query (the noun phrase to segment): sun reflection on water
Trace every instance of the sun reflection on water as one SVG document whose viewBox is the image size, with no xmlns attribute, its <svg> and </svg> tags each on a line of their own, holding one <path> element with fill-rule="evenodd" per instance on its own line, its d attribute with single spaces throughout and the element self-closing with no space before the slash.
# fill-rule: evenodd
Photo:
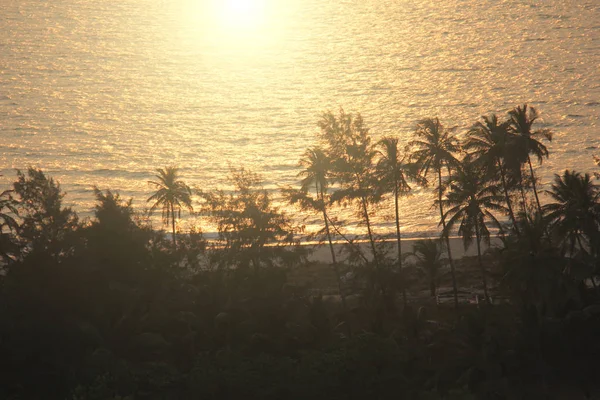
<svg viewBox="0 0 600 400">
<path fill-rule="evenodd" d="M 219 21 L 221 25 L 229 30 L 238 30 L 259 29 L 265 22 L 266 1 L 262 0 L 228 0 L 226 1 L 218 1 L 214 2 L 215 12 L 218 16 Z"/>
<path fill-rule="evenodd" d="M 197 32 L 202 43 L 218 47 L 224 50 L 263 46 L 275 43 L 282 34 L 277 27 L 281 25 L 280 15 L 276 15 L 278 7 L 274 0 L 187 0 L 182 10 L 182 17 L 186 29 Z"/>
</svg>

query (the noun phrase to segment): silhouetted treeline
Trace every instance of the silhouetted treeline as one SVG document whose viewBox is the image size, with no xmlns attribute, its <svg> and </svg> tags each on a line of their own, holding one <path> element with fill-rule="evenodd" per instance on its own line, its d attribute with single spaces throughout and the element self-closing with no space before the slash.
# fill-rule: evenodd
<svg viewBox="0 0 600 400">
<path fill-rule="evenodd" d="M 591 398 L 599 393 L 597 366 L 600 354 L 600 292 L 597 286 L 600 244 L 600 188 L 590 175 L 564 170 L 540 198 L 534 166 L 550 155 L 542 139 L 552 139 L 551 131 L 533 128 L 538 114 L 527 105 L 511 110 L 504 121 L 494 115 L 483 118 L 464 134 L 447 128 L 436 118 L 420 120 L 410 141 L 388 136 L 374 143 L 362 116 L 343 112 L 322 114 L 317 145 L 307 150 L 300 161 L 299 185 L 282 189 L 285 200 L 322 219 L 322 231 L 307 234 L 295 214 L 283 211 L 255 173 L 244 169 L 231 170 L 232 191 L 190 189 L 174 166 L 158 169 L 147 201 L 153 211 L 160 208 L 168 235 L 152 226 L 149 216 L 134 211 L 133 202 L 110 190 L 94 189 L 96 204 L 93 217 L 81 220 L 74 210 L 64 206 L 60 184 L 34 167 L 17 173 L 16 181 L 0 195 L 0 258 L 0 358 L 5 367 L 0 374 L 0 398 L 13 399 L 309 399 L 480 399 Z M 430 187 L 441 230 L 439 238 L 416 242 L 411 252 L 402 254 L 400 199 L 416 185 Z M 218 237 L 208 242 L 199 229 L 185 232 L 176 228 L 183 209 L 217 228 Z M 386 205 L 394 207 L 393 241 L 372 223 L 373 214 Z M 316 239 L 329 249 L 330 262 L 308 262 L 310 248 L 299 243 L 304 234 Z M 348 237 L 346 223 L 335 217 L 340 207 L 353 207 L 365 235 Z M 454 259 L 449 244 L 453 233 L 477 247 L 477 258 Z M 478 304 L 460 303 L 464 286 L 473 286 L 469 295 Z M 501 239 L 502 247 L 482 251 L 493 235 Z M 451 302 L 439 304 L 445 285 L 450 287 Z"/>
</svg>

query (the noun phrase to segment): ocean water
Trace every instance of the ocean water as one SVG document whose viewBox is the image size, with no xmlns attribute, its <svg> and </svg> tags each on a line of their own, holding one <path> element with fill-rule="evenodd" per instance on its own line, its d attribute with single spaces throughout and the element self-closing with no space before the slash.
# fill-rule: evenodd
<svg viewBox="0 0 600 400">
<path fill-rule="evenodd" d="M 297 161 L 306 148 L 315 144 L 319 116 L 324 110 L 361 112 L 375 138 L 393 134 L 408 142 L 417 120 L 437 116 L 446 125 L 466 129 L 481 116 L 493 112 L 501 115 L 518 104 L 527 103 L 542 111 L 539 126 L 555 131 L 550 156 L 538 170 L 544 187 L 565 168 L 587 171 L 595 170 L 591 155 L 600 153 L 600 5 L 599 1 L 527 0 L 444 0 L 136 0 L 100 1 L 76 0 L 4 0 L 0 2 L 0 168 L 2 189 L 14 179 L 16 168 L 40 167 L 57 179 L 68 194 L 65 201 L 87 216 L 93 205 L 92 185 L 120 191 L 124 197 L 134 197 L 134 206 L 141 209 L 152 190 L 147 183 L 156 167 L 179 165 L 182 176 L 193 188 L 227 188 L 226 177 L 230 167 L 244 166 L 262 174 L 270 190 L 297 182 Z M 408 236 L 426 235 L 437 229 L 437 214 L 431 206 L 431 191 L 415 187 L 414 194 L 402 201 L 403 229 Z M 391 229 L 392 210 L 382 209 L 377 213 L 378 232 Z M 351 210 L 338 210 L 340 218 L 351 218 Z M 349 233 L 363 228 L 348 226 Z M 307 219 L 308 229 L 315 220 Z"/>
</svg>

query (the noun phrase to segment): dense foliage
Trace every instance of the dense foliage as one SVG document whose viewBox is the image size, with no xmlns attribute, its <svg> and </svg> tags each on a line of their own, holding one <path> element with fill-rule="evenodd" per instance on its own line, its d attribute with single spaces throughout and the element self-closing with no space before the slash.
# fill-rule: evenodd
<svg viewBox="0 0 600 400">
<path fill-rule="evenodd" d="M 567 170 L 539 197 L 534 165 L 551 153 L 539 139 L 552 137 L 548 130 L 533 130 L 539 114 L 527 105 L 513 109 L 503 122 L 495 115 L 484 118 L 461 136 L 435 118 L 419 121 L 413 138 L 403 147 L 398 138 L 386 137 L 374 143 L 361 115 L 324 113 L 319 123 L 318 145 L 307 150 L 301 160 L 300 185 L 283 189 L 284 199 L 319 218 L 324 228 L 311 236 L 327 247 L 331 263 L 308 262 L 308 246 L 301 246 L 302 223 L 280 209 L 257 175 L 244 169 L 231 169 L 231 190 L 194 190 L 186 185 L 175 166 L 158 169 L 149 203 L 160 210 L 170 234 L 154 229 L 149 218 L 136 212 L 133 202 L 110 190 L 94 189 L 96 205 L 92 219 L 82 219 L 62 202 L 64 195 L 58 183 L 36 168 L 17 172 L 15 183 L 0 194 L 0 259 L 0 356 L 5 367 L 0 375 L 0 399 L 114 400 L 119 399 L 478 399 L 591 398 L 600 394 L 596 365 L 600 356 L 600 291 L 597 286 L 600 262 L 600 189 L 591 175 Z M 416 187 L 431 184 L 440 222 L 440 238 L 416 242 L 412 252 L 402 254 L 398 200 Z M 185 232 L 176 227 L 182 207 L 217 229 L 219 236 L 208 241 L 198 228 Z M 394 205 L 395 238 L 378 234 L 371 217 L 386 204 Z M 476 244 L 477 259 L 453 260 L 448 243 L 454 233 L 462 237 L 465 245 Z M 352 206 L 365 232 L 364 237 L 346 235 L 347 222 L 336 219 L 337 209 Z M 503 246 L 484 253 L 481 245 L 497 234 Z M 470 295 L 484 295 L 482 303 L 459 302 L 470 284 Z M 438 304 L 445 286 L 453 301 Z"/>
</svg>

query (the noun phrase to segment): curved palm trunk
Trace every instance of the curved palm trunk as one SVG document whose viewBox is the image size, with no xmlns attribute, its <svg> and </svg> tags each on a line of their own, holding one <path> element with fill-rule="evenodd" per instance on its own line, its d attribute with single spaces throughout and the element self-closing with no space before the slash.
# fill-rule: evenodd
<svg viewBox="0 0 600 400">
<path fill-rule="evenodd" d="M 499 169 L 500 167 L 501 178 L 505 199 L 511 220 L 513 224 L 513 227 L 518 238 L 520 238 L 520 233 L 513 210 L 510 198 L 508 191 L 508 187 L 506 182 L 505 171 L 504 165 L 498 160 Z"/>
<path fill-rule="evenodd" d="M 484 269 L 481 253 L 481 248 L 480 244 L 481 238 L 479 226 L 477 219 L 475 219 L 475 223 L 476 239 L 477 245 L 478 261 L 481 273 L 485 299 L 488 305 L 490 301 L 487 287 L 487 281 L 485 273 L 485 267 Z"/>
<path fill-rule="evenodd" d="M 395 203 L 395 210 L 397 241 L 397 245 L 398 267 L 401 275 L 402 281 L 402 287 L 403 305 L 405 309 L 407 306 L 407 300 L 406 293 L 405 280 L 402 274 L 402 258 L 401 241 L 401 237 L 399 217 L 399 196 L 398 185 L 395 181 L 394 195 Z"/>
<path fill-rule="evenodd" d="M 333 229 L 337 235 L 341 236 L 346 242 L 348 244 L 354 249 L 363 261 L 368 265 L 369 261 L 358 246 L 349 239 L 340 231 L 338 227 L 336 227 L 333 221 L 327 216 L 327 219 L 330 225 Z"/>
<path fill-rule="evenodd" d="M 362 197 L 361 200 L 364 214 L 365 222 L 367 226 L 368 235 L 373 255 L 373 260 L 375 264 L 375 274 L 376 278 L 375 282 L 379 285 L 379 289 L 384 297 L 386 292 L 381 275 L 379 259 L 371 227 L 368 211 L 366 198 Z"/>
<path fill-rule="evenodd" d="M 171 205 L 171 218 L 172 226 L 173 242 L 174 250 L 178 249 L 177 248 L 176 240 L 175 221 L 174 206 L 172 202 Z"/>
<path fill-rule="evenodd" d="M 366 198 L 362 197 L 361 200 L 364 215 L 365 221 L 367 227 L 368 235 L 374 260 L 376 267 L 379 267 L 379 263 L 378 256 L 372 231 L 367 206 L 367 202 Z"/>
<path fill-rule="evenodd" d="M 455 269 L 454 262 L 452 255 L 450 243 L 448 233 L 446 229 L 446 225 L 443 211 L 442 198 L 442 185 L 441 168 L 438 168 L 438 199 L 443 230 L 442 236 L 444 236 L 446 243 L 449 262 L 450 262 L 454 301 L 455 308 L 458 308 L 458 291 L 457 286 Z"/>
<path fill-rule="evenodd" d="M 323 189 L 318 187 L 318 183 L 316 188 L 323 206 L 322 212 L 324 220 L 326 233 L 331 254 L 332 258 L 332 263 L 337 282 L 338 288 L 339 293 L 344 311 L 345 312 L 347 311 L 345 295 L 343 292 L 342 287 L 338 266 L 330 232 L 328 219 L 324 199 L 324 194 Z"/>
<path fill-rule="evenodd" d="M 539 214 L 542 215 L 542 213 L 541 204 L 538 196 L 536 184 L 535 180 L 535 176 L 531 161 L 529 155 L 528 157 L 528 162 L 530 170 L 532 181 L 532 185 L 538 209 Z"/>
<path fill-rule="evenodd" d="M 524 185 L 523 181 L 522 170 L 520 170 L 519 181 L 519 187 L 521 195 L 522 205 L 522 211 L 524 215 L 528 215 L 527 204 L 526 198 Z"/>
</svg>

